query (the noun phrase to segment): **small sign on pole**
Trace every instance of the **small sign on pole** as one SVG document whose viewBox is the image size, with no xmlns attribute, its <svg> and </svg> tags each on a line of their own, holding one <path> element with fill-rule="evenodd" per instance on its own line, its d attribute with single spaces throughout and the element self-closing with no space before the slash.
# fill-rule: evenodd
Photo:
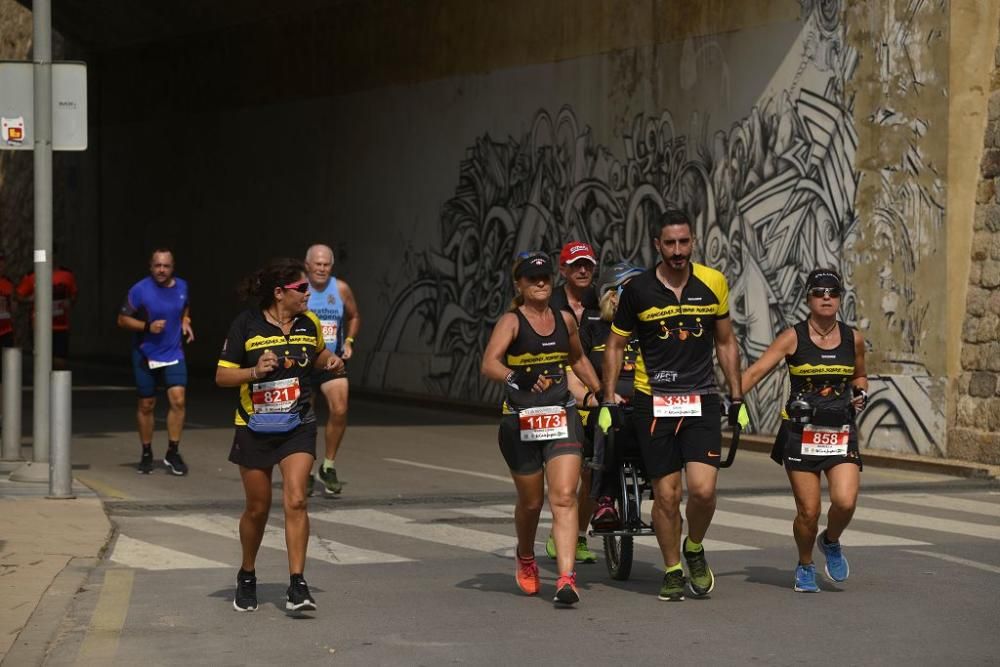
<svg viewBox="0 0 1000 667">
<path fill-rule="evenodd" d="M 24 144 L 24 129 L 25 123 L 23 115 L 15 118 L 10 118 L 4 117 L 0 118 L 0 139 L 9 146 Z"/>
<path fill-rule="evenodd" d="M 87 149 L 87 73 L 86 64 L 82 62 L 54 62 L 51 67 L 52 75 L 52 150 L 71 151 L 81 151 Z M 20 61 L 0 61 L 0 149 L 17 150 L 34 150 L 34 124 L 33 63 Z"/>
</svg>

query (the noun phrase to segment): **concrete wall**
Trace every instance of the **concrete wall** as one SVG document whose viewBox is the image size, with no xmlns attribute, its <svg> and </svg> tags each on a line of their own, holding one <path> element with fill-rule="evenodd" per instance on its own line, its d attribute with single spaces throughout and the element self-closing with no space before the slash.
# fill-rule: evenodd
<svg viewBox="0 0 1000 667">
<path fill-rule="evenodd" d="M 980 165 L 970 252 L 966 255 L 971 261 L 968 283 L 965 317 L 961 333 L 961 372 L 958 377 L 957 410 L 948 435 L 949 453 L 953 456 L 1000 464 L 1000 340 L 1000 213 L 1000 74 L 1000 48 L 998 46 L 987 88 L 990 92 L 987 114 L 980 116 L 980 122 L 967 129 L 964 135 L 972 135 L 975 128 L 986 124 L 982 161 Z M 982 67 L 982 59 L 978 57 L 979 71 L 991 69 Z"/>
<path fill-rule="evenodd" d="M 995 46 L 998 7 L 973 1 L 892 0 L 885 3 L 833 0 L 594 1 L 583 11 L 575 0 L 488 2 L 343 2 L 163 42 L 101 50 L 93 59 L 92 105 L 99 117 L 86 185 L 93 193 L 73 230 L 73 264 L 86 282 L 73 346 L 76 354 L 124 358 L 128 338 L 113 329 L 114 312 L 129 284 L 143 275 L 151 246 L 175 246 L 179 273 L 191 280 L 197 342 L 189 351 L 194 363 L 209 371 L 228 322 L 238 309 L 233 289 L 239 278 L 272 255 L 300 255 L 311 242 L 325 241 L 337 250 L 337 272 L 353 285 L 365 318 L 351 377 L 366 387 L 491 402 L 500 391 L 478 377 L 479 358 L 490 328 L 511 296 L 507 267 L 516 251 L 541 247 L 554 253 L 570 237 L 589 239 L 607 260 L 653 261 L 646 220 L 667 202 L 684 207 L 696 218 L 700 259 L 727 272 L 733 291 L 733 313 L 746 360 L 755 359 L 781 329 L 804 316 L 803 277 L 815 266 L 836 266 L 848 278 L 842 318 L 863 330 L 868 340 L 873 405 L 859 424 L 869 447 L 947 456 L 947 430 L 956 417 L 960 334 L 972 236 L 971 203 L 983 132 L 964 135 L 986 107 L 973 53 Z M 763 431 L 774 430 L 787 379 L 777 372 L 757 389 L 750 405 L 754 422 Z"/>
</svg>

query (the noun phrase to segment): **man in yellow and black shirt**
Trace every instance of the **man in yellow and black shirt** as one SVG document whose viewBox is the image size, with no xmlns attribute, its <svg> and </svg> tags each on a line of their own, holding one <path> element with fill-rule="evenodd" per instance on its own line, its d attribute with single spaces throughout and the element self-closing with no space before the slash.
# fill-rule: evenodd
<svg viewBox="0 0 1000 667">
<path fill-rule="evenodd" d="M 653 242 L 663 261 L 654 268 L 632 279 L 622 292 L 606 346 L 602 381 L 604 397 L 613 395 L 621 366 L 624 347 L 630 338 L 638 338 L 641 355 L 636 368 L 632 416 L 647 475 L 654 487 L 653 523 L 667 569 L 659 599 L 675 601 L 684 599 L 685 576 L 680 560 L 680 528 L 681 470 L 685 471 L 688 491 L 687 516 L 689 533 L 682 546 L 689 573 L 688 587 L 694 597 L 706 596 L 714 587 L 714 578 L 701 545 L 715 511 L 717 478 L 721 452 L 721 405 L 711 357 L 714 347 L 731 393 L 730 423 L 742 412 L 739 351 L 729 316 L 727 280 L 720 272 L 690 261 L 694 240 L 690 220 L 683 211 L 671 209 L 662 214 Z M 597 424 L 605 431 L 619 419 L 616 405 L 602 405 Z"/>
</svg>

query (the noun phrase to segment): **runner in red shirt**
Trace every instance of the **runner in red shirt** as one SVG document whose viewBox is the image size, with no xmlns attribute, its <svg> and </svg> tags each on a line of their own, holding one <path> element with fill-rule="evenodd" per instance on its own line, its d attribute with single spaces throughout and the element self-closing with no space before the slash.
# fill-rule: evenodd
<svg viewBox="0 0 1000 667">
<path fill-rule="evenodd" d="M 14 297 L 14 283 L 5 275 L 6 262 L 4 254 L 0 251 L 0 347 L 14 347 L 13 317 L 15 304 Z"/>
<path fill-rule="evenodd" d="M 64 267 L 57 267 L 53 270 L 52 279 L 53 296 L 52 309 L 52 353 L 54 369 L 65 369 L 68 357 L 70 320 L 69 314 L 77 296 L 77 285 L 72 272 Z M 35 273 L 31 272 L 22 278 L 17 287 L 16 293 L 18 298 L 23 301 L 33 302 L 35 289 Z"/>
</svg>

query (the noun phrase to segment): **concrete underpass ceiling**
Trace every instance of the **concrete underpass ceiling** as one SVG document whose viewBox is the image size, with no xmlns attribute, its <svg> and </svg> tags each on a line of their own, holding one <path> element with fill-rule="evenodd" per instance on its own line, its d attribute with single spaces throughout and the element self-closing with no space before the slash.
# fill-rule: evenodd
<svg viewBox="0 0 1000 667">
<path fill-rule="evenodd" d="M 53 28 L 65 37 L 91 50 L 99 52 L 150 43 L 163 42 L 201 33 L 221 31 L 237 26 L 258 23 L 347 3 L 351 0 L 172 0 L 162 1 L 140 0 L 51 0 Z M 30 0 L 17 1 L 30 10 L 33 4 Z"/>
</svg>

